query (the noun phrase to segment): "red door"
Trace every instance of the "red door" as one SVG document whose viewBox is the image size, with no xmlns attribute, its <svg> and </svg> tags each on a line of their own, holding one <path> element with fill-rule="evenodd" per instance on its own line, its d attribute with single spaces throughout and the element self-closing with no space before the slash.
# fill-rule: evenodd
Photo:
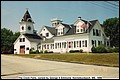
<svg viewBox="0 0 120 80">
<path fill-rule="evenodd" d="M 20 54 L 25 54 L 25 46 L 20 46 Z"/>
</svg>

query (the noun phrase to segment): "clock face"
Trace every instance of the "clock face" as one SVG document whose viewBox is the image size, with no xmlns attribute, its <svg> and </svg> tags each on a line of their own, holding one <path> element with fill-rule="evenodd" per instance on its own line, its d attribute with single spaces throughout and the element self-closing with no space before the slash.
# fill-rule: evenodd
<svg viewBox="0 0 120 80">
<path fill-rule="evenodd" d="M 28 30 L 31 30 L 31 28 L 32 27 L 28 26 Z"/>
</svg>

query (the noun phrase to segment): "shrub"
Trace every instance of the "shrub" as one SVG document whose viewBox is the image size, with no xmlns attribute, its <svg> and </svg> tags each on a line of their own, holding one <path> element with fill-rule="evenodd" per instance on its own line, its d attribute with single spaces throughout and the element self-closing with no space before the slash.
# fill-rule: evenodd
<svg viewBox="0 0 120 80">
<path fill-rule="evenodd" d="M 72 53 L 79 52 L 79 50 L 71 50 L 68 52 Z"/>
<path fill-rule="evenodd" d="M 83 51 L 84 50 L 80 49 L 80 53 L 83 53 Z"/>
<path fill-rule="evenodd" d="M 91 51 L 94 53 L 102 53 L 107 52 L 107 50 L 105 46 L 101 45 L 97 46 L 99 47 L 94 47 L 94 45 L 91 49 Z"/>
<path fill-rule="evenodd" d="M 93 45 L 91 49 L 92 53 L 95 53 L 96 51 L 96 49 Z"/>
<path fill-rule="evenodd" d="M 115 47 L 114 49 L 113 47 L 113 52 L 119 52 L 119 47 Z"/>
<path fill-rule="evenodd" d="M 41 53 L 43 53 L 43 51 L 38 52 Z"/>
<path fill-rule="evenodd" d="M 49 53 L 53 53 L 53 51 L 49 51 Z"/>
<path fill-rule="evenodd" d="M 44 53 L 48 53 L 47 49 L 46 51 L 45 49 Z"/>
<path fill-rule="evenodd" d="M 39 50 L 36 50 L 36 53 L 39 53 Z"/>
</svg>

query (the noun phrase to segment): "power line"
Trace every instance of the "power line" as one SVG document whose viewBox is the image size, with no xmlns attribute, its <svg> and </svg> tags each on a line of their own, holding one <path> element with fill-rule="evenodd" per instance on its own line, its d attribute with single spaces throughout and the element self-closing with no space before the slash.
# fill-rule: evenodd
<svg viewBox="0 0 120 80">
<path fill-rule="evenodd" d="M 113 6 L 109 4 L 109 5 L 111 8 L 115 8 L 118 9 L 118 8 Z M 105 0 L 104 2 L 106 3 Z"/>
<path fill-rule="evenodd" d="M 102 6 L 98 4 L 96 4 L 92 2 L 89 2 L 100 7 L 104 8 L 114 11 L 116 11 L 112 9 L 104 6 Z"/>
<path fill-rule="evenodd" d="M 105 2 L 113 5 L 118 7 L 120 6 L 113 3 L 106 1 Z"/>
</svg>

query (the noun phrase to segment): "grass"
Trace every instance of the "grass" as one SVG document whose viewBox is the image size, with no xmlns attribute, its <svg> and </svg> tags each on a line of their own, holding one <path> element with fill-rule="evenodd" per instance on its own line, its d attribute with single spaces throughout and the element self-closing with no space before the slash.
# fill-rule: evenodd
<svg viewBox="0 0 120 80">
<path fill-rule="evenodd" d="M 12 55 L 25 57 L 30 58 L 40 59 L 51 60 L 59 61 L 70 62 L 78 63 L 89 64 L 102 65 L 114 67 L 119 67 L 119 53 L 101 53 L 103 54 L 97 53 L 92 54 L 94 53 L 68 53 L 60 54 L 56 53 L 52 53 L 50 54 L 23 54 L 25 55 L 17 54 L 10 54 Z"/>
</svg>

